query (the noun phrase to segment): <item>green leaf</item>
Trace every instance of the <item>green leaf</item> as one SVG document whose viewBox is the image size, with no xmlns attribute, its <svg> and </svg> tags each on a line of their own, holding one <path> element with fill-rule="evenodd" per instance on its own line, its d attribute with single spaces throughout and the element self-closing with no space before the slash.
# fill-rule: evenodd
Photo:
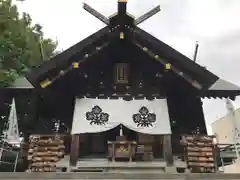
<svg viewBox="0 0 240 180">
<path fill-rule="evenodd" d="M 42 31 L 42 27 L 40 24 L 36 24 L 32 25 L 32 21 L 31 17 L 28 13 L 24 13 L 20 16 L 16 5 L 13 5 L 11 0 L 0 0 L 0 71 L 5 73 L 0 73 L 0 86 L 5 87 L 9 85 L 14 82 L 14 78 L 16 78 L 16 75 L 23 75 L 28 72 L 34 67 L 39 66 L 42 62 L 41 57 L 40 44 L 41 42 L 45 60 L 46 60 L 53 56 L 55 50 L 57 46 L 57 43 L 50 39 L 45 39 Z"/>
</svg>

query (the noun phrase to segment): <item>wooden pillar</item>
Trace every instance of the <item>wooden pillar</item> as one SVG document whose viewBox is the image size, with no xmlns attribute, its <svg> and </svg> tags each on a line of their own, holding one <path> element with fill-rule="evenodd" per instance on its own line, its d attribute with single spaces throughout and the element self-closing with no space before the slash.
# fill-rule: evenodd
<svg viewBox="0 0 240 180">
<path fill-rule="evenodd" d="M 166 166 L 174 166 L 173 158 L 172 149 L 171 139 L 171 135 L 163 135 L 163 152 L 164 158 L 166 162 Z"/>
<path fill-rule="evenodd" d="M 76 134 L 75 134 L 73 135 L 72 136 L 71 144 L 70 157 L 70 166 L 76 166 L 77 164 L 78 157 L 79 153 L 79 143 L 80 145 L 79 140 L 80 135 Z"/>
<path fill-rule="evenodd" d="M 38 91 L 34 89 L 34 90 L 31 91 L 31 94 L 29 93 L 31 97 L 29 98 L 29 102 L 26 106 L 28 110 L 27 115 L 28 113 L 27 119 L 22 120 L 27 124 L 25 125 L 26 129 L 26 137 L 27 143 L 30 134 L 34 133 L 33 131 L 39 128 L 36 126 L 38 125 L 39 115 L 39 101 L 40 103 L 39 97 L 40 95 Z M 25 118 L 24 115 L 23 117 Z"/>
</svg>

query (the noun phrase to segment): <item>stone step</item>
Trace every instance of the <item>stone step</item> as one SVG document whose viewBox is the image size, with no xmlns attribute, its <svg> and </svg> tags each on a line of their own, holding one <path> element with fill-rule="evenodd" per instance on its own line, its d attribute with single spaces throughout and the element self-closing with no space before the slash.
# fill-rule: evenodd
<svg viewBox="0 0 240 180">
<path fill-rule="evenodd" d="M 22 180 L 32 179 L 45 180 L 66 180 L 75 179 L 82 180 L 86 179 L 105 180 L 111 179 L 119 180 L 123 179 L 134 180 L 165 180 L 169 179 L 176 180 L 219 180 L 223 179 L 230 180 L 239 180 L 240 178 L 240 174 L 203 174 L 205 173 L 199 174 L 188 174 L 178 173 L 174 174 L 162 173 L 0 173 L 0 180 L 17 180 L 15 179 Z"/>
</svg>

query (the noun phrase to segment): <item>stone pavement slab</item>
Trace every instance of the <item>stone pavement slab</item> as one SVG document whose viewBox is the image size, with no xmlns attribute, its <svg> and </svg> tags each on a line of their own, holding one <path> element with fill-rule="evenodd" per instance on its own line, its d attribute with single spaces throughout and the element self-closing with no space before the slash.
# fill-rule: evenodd
<svg viewBox="0 0 240 180">
<path fill-rule="evenodd" d="M 86 179 L 105 180 L 111 179 L 118 180 L 124 179 L 133 180 L 170 180 L 168 179 L 177 180 L 225 180 L 223 179 L 230 180 L 239 180 L 240 178 L 240 174 L 203 174 L 205 173 L 199 174 L 195 174 L 173 173 L 175 174 L 167 173 L 0 173 L 0 180 L 31 180 L 35 179 L 42 180 L 66 180 L 75 179 L 82 180 Z"/>
</svg>

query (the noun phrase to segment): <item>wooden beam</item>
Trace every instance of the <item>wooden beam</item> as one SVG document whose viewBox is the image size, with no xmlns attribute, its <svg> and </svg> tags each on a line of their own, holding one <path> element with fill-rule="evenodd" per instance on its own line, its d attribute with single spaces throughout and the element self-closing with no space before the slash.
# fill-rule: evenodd
<svg viewBox="0 0 240 180">
<path fill-rule="evenodd" d="M 195 50 L 193 58 L 193 61 L 196 62 L 197 58 L 198 51 L 199 45 L 197 41 L 196 43 Z"/>
<path fill-rule="evenodd" d="M 166 162 L 166 166 L 173 166 L 174 164 L 172 151 L 171 136 L 172 135 L 163 135 L 163 150 L 164 158 Z"/>
<path fill-rule="evenodd" d="M 60 70 L 58 74 L 50 79 L 51 78 L 46 78 L 45 80 L 40 82 L 40 86 L 41 88 L 45 88 L 51 85 L 56 81 L 65 75 L 72 70 L 77 68 L 77 67 L 79 68 L 82 63 L 83 63 L 88 59 L 92 57 L 105 48 L 110 44 L 110 42 L 106 42 L 104 43 L 100 46 L 96 47 L 93 51 L 89 53 L 84 55 L 84 57 L 81 57 L 83 58 L 77 61 L 73 62 L 73 64 L 72 64 L 65 69 L 64 70 Z"/>
<path fill-rule="evenodd" d="M 161 10 L 160 7 L 160 5 L 158 5 L 158 6 L 149 11 L 136 19 L 135 21 L 135 25 L 137 25 L 143 22 L 151 17 L 157 13 Z"/>
<path fill-rule="evenodd" d="M 92 7 L 85 3 L 83 3 L 83 9 L 84 9 L 95 17 L 99 19 L 101 21 L 107 25 L 109 25 L 109 19 L 100 13 L 96 10 L 92 8 Z"/>
<path fill-rule="evenodd" d="M 75 134 L 73 135 L 72 136 L 71 146 L 70 155 L 70 166 L 77 166 L 77 162 L 79 153 L 79 143 L 80 145 L 79 140 L 80 135 L 76 134 Z"/>
<path fill-rule="evenodd" d="M 185 73 L 181 71 L 171 64 L 169 64 L 166 60 L 162 58 L 158 55 L 153 52 L 146 47 L 142 45 L 136 41 L 132 42 L 138 47 L 148 54 L 151 57 L 159 62 L 163 65 L 165 66 L 166 70 L 171 70 L 176 74 L 180 76 L 184 79 L 194 87 L 199 90 L 201 90 L 203 88 L 201 84 L 197 81 L 193 79 Z M 168 69 L 169 68 L 171 69 Z"/>
</svg>

